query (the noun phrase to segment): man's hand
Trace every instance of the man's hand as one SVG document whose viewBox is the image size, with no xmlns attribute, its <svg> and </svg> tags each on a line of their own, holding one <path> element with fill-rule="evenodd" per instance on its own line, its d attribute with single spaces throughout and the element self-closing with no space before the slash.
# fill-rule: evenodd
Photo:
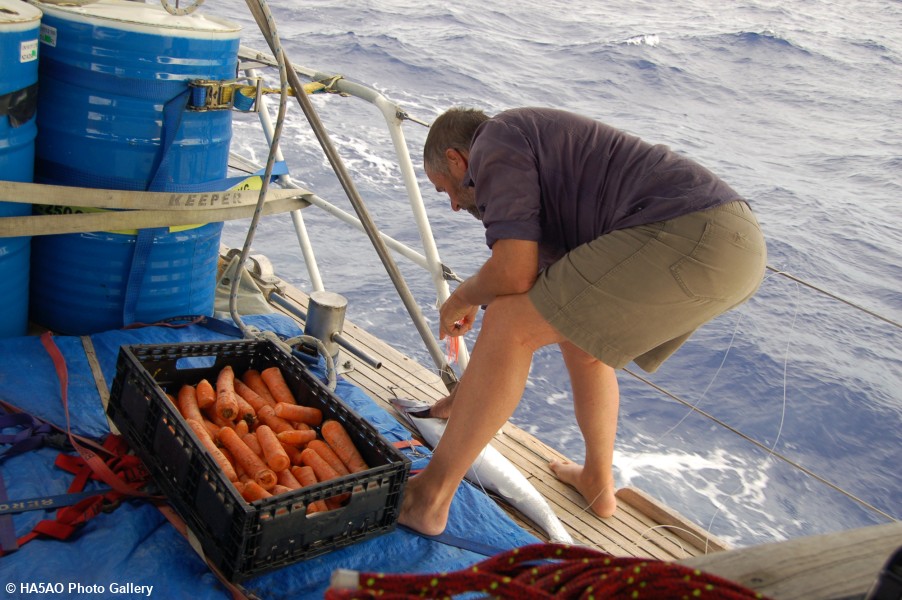
<svg viewBox="0 0 902 600">
<path fill-rule="evenodd" d="M 462 335 L 468 332 L 473 326 L 476 315 L 480 307 L 467 304 L 461 300 L 461 294 L 457 294 L 457 290 L 445 301 L 440 309 L 440 323 L 439 338 L 442 340 L 449 336 L 454 337 Z M 465 281 L 458 289 L 459 291 L 466 283 Z"/>
</svg>

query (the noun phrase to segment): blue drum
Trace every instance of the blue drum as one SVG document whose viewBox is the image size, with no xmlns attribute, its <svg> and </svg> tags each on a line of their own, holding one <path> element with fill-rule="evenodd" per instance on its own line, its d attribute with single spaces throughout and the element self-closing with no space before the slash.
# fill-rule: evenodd
<svg viewBox="0 0 902 600">
<path fill-rule="evenodd" d="M 219 189 L 227 175 L 231 125 L 230 110 L 193 110 L 187 106 L 191 80 L 230 80 L 236 76 L 239 26 L 198 13 L 173 17 L 160 6 L 121 0 L 101 0 L 82 6 L 64 6 L 34 2 L 44 13 L 41 28 L 41 65 L 34 181 L 49 184 L 127 190 L 172 191 L 207 191 Z M 213 313 L 221 222 L 186 228 L 132 231 L 113 231 L 35 237 L 32 246 L 31 320 L 57 332 L 80 335 L 112 329 L 138 322 L 151 323 L 175 316 Z M 69 207 L 43 207 L 42 211 L 80 211 Z"/>
<path fill-rule="evenodd" d="M 38 65 L 38 38 L 41 16 L 40 10 L 19 0 L 0 0 L 0 94 L 0 179 L 19 182 L 31 182 L 33 178 L 36 126 L 35 110 L 37 97 Z M 0 338 L 23 335 L 27 332 L 30 243 L 30 237 L 0 238 L 0 307 Z M 23 216 L 31 213 L 31 205 L 0 201 L 0 217 Z"/>
</svg>

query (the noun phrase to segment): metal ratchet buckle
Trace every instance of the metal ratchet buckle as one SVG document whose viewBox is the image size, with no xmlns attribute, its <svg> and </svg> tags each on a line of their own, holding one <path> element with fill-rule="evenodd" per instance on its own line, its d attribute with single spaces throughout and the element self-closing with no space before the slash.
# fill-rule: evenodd
<svg viewBox="0 0 902 600">
<path fill-rule="evenodd" d="M 187 109 L 200 112 L 214 110 L 238 110 L 244 112 L 259 112 L 259 101 L 263 94 L 263 78 L 255 77 L 240 80 L 205 80 L 201 79 L 189 81 L 188 85 L 191 92 L 191 97 Z M 255 87 L 255 93 L 253 98 L 241 95 L 239 89 L 249 87 Z M 238 101 L 236 106 L 236 100 L 239 96 L 243 96 Z"/>
</svg>

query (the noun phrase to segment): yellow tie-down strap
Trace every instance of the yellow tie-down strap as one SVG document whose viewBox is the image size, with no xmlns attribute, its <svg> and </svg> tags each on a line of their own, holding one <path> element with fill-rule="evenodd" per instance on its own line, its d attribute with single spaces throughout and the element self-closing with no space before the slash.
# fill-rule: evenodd
<svg viewBox="0 0 902 600">
<path fill-rule="evenodd" d="M 87 206 L 73 206 L 54 204 L 34 204 L 32 214 L 43 215 L 64 215 L 94 213 L 104 213 L 116 209 L 109 209 Z M 238 184 L 234 186 L 229 190 L 260 190 L 262 186 L 262 176 L 250 176 Z M 208 202 L 212 206 L 221 201 L 219 197 L 223 192 L 212 192 L 204 194 L 185 194 L 185 196 L 198 196 L 196 201 L 199 206 L 206 206 Z M 169 233 L 184 231 L 203 226 L 208 220 L 203 223 L 196 223 L 188 225 L 172 225 L 168 227 Z M 124 229 L 120 230 L 104 229 L 105 232 L 126 235 L 138 235 L 138 229 Z M 194 203 L 194 198 L 186 201 Z"/>
<path fill-rule="evenodd" d="M 0 181 L 0 202 L 13 202 L 31 204 L 43 215 L 0 217 L 0 237 L 32 236 L 101 231 L 136 234 L 138 229 L 168 227 L 171 231 L 200 226 L 205 223 L 226 221 L 253 217 L 259 198 L 259 189 L 246 189 L 246 183 L 239 184 L 239 189 L 194 193 L 123 191 Z M 310 204 L 307 199 L 313 193 L 302 189 L 275 189 L 267 191 L 262 211 L 263 216 L 305 208 Z"/>
<path fill-rule="evenodd" d="M 263 86 L 262 79 L 256 79 L 256 85 L 243 83 L 233 80 L 226 81 L 216 80 L 194 80 L 189 83 L 192 93 L 188 108 L 195 111 L 220 110 L 233 108 L 244 111 L 256 110 L 257 100 L 263 95 L 281 94 L 281 89 Z M 334 92 L 334 83 L 342 77 L 336 76 L 325 82 L 311 82 L 301 85 L 305 94 L 311 94 L 329 92 Z M 289 86 L 286 91 L 289 96 L 296 96 L 295 89 Z"/>
</svg>

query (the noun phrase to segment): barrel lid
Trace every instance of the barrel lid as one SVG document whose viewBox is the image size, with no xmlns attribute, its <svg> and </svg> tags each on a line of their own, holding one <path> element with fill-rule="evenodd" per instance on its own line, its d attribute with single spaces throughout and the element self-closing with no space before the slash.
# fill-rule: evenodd
<svg viewBox="0 0 902 600">
<path fill-rule="evenodd" d="M 32 4 L 38 7 L 46 14 L 60 18 L 136 32 L 154 34 L 163 33 L 186 37 L 235 37 L 241 29 L 239 25 L 218 17 L 202 14 L 198 11 L 184 16 L 171 15 L 158 2 L 146 4 L 132 0 L 30 0 Z"/>
<path fill-rule="evenodd" d="M 0 27 L 9 24 L 25 24 L 39 21 L 42 15 L 39 9 L 20 0 L 0 0 Z"/>
</svg>

